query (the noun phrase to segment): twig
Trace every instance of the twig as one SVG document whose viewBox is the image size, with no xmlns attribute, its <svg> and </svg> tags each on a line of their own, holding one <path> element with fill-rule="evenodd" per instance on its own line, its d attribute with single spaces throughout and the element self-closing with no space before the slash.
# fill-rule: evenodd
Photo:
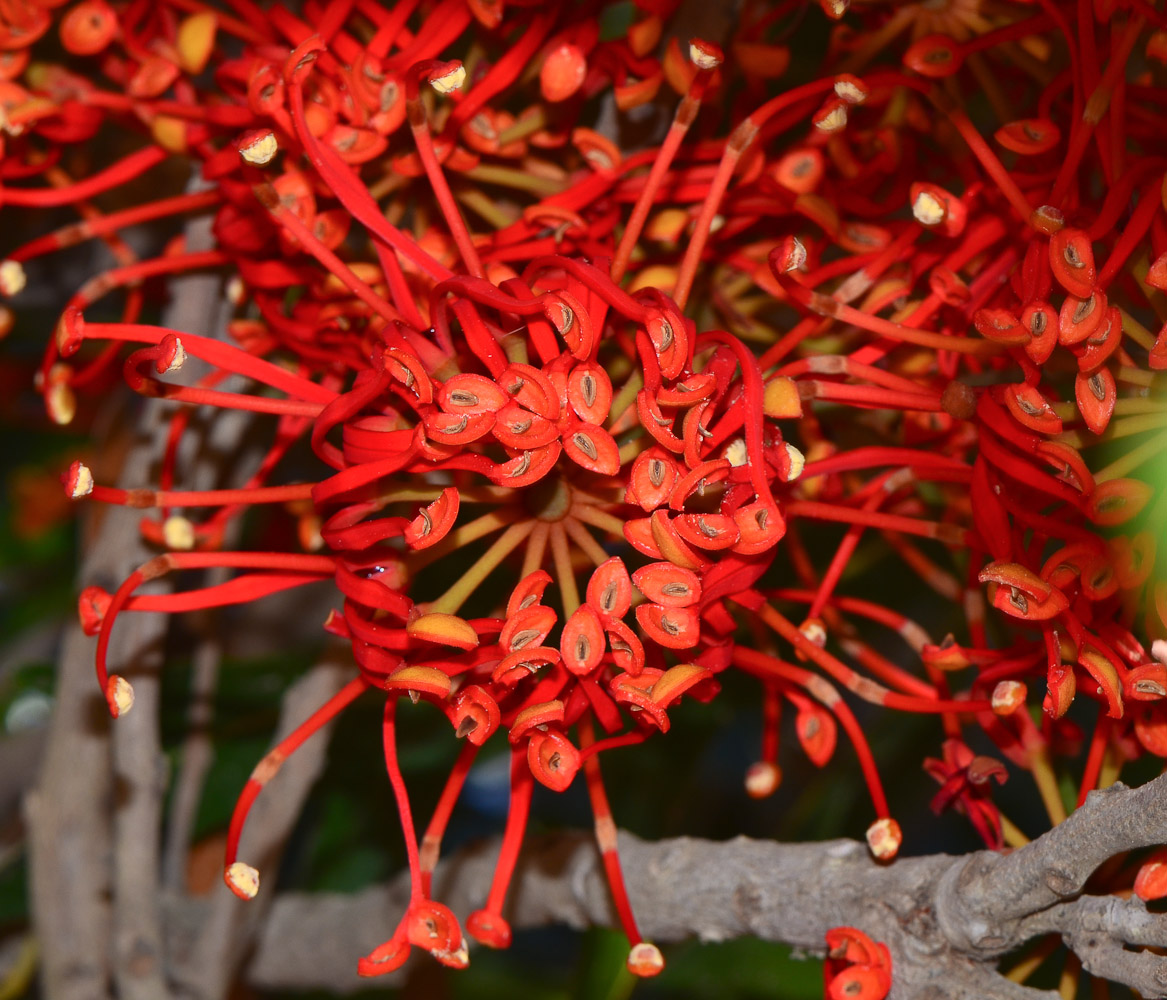
<svg viewBox="0 0 1167 1000">
<path fill-rule="evenodd" d="M 111 803 L 112 786 L 108 716 L 93 680 L 93 643 L 74 622 L 67 628 L 58 659 L 55 700 L 44 761 L 36 788 L 26 797 L 25 809 L 30 845 L 31 903 L 34 929 L 42 948 L 41 982 L 44 995 L 63 1000 L 98 1000 L 109 995 Z M 136 518 L 126 512 L 112 511 L 88 515 L 101 518 L 101 527 L 79 573 L 80 580 L 114 581 L 138 546 Z M 127 479 L 147 474 L 150 449 L 140 444 L 129 449 L 123 473 Z"/>
<path fill-rule="evenodd" d="M 196 627 L 200 634 L 192 659 L 192 678 L 187 718 L 187 735 L 182 744 L 179 768 L 174 782 L 173 804 L 168 818 L 167 835 L 163 853 L 163 883 L 171 891 L 181 891 L 185 888 L 187 863 L 196 819 L 204 785 L 214 754 L 210 731 L 214 713 L 213 699 L 217 685 L 222 652 L 221 639 L 216 633 L 220 616 L 209 610 L 199 618 Z M 230 575 L 229 570 L 217 569 L 207 573 L 207 586 L 226 582 Z"/>
<path fill-rule="evenodd" d="M 125 658 L 136 663 L 140 672 L 134 677 L 135 710 L 113 728 L 113 760 L 118 793 L 115 800 L 114 889 L 114 973 L 120 1000 L 160 1000 L 170 995 L 165 976 L 160 896 L 162 805 L 166 776 L 161 744 L 159 713 L 164 640 L 169 619 L 162 615 L 134 615 L 126 625 L 119 624 L 122 644 L 134 637 L 136 654 Z M 194 273 L 171 282 L 171 300 L 162 319 L 167 326 L 208 336 L 223 336 L 231 310 L 222 293 L 222 280 L 218 275 Z M 177 458 L 192 489 L 212 487 L 223 474 L 225 460 L 245 428 L 245 416 L 231 415 L 236 418 L 216 422 L 201 436 L 194 420 Z M 144 408 L 141 425 L 153 438 L 149 455 L 161 454 L 174 405 L 150 399 Z M 210 219 L 197 219 L 185 226 L 186 245 L 193 250 L 214 245 Z M 125 477 L 127 486 L 139 486 L 151 480 L 141 473 Z M 186 379 L 197 377 L 199 365 L 193 364 L 183 373 Z M 169 586 L 170 581 L 156 581 L 150 587 Z M 197 176 L 189 187 L 196 190 L 200 183 Z"/>
<path fill-rule="evenodd" d="M 163 649 L 168 623 L 164 616 L 140 615 L 118 625 L 113 652 L 119 663 L 133 664 L 131 675 L 135 693 L 134 710 L 113 724 L 112 760 L 115 783 L 114 814 L 114 906 L 114 976 L 119 1000 L 161 1000 L 169 995 L 165 980 L 158 881 L 162 797 L 166 780 L 159 729 L 159 713 Z"/>
<path fill-rule="evenodd" d="M 308 793 L 324 765 L 331 727 L 324 727 L 287 760 L 252 808 L 242 846 L 247 858 L 265 876 L 264 891 L 251 903 L 243 904 L 222 884 L 203 912 L 198 940 L 177 946 L 175 975 L 190 995 L 205 1000 L 225 997 L 238 971 L 254 945 L 254 939 L 269 909 L 283 845 L 294 827 Z M 282 738 L 343 685 L 352 674 L 351 660 L 346 649 L 333 649 L 322 662 L 297 681 L 284 695 L 276 739 Z"/>
</svg>

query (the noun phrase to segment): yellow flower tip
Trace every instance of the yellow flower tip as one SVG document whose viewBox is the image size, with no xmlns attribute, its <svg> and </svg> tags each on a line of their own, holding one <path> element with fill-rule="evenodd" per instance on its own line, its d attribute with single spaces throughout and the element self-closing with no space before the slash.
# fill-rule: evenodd
<svg viewBox="0 0 1167 1000">
<path fill-rule="evenodd" d="M 784 479 L 788 482 L 792 482 L 800 477 L 804 469 L 806 460 L 804 454 L 796 447 L 789 443 L 785 443 L 785 448 L 789 457 L 790 465 L 789 469 Z"/>
<path fill-rule="evenodd" d="M 748 449 L 744 438 L 736 438 L 728 444 L 725 450 L 724 457 L 730 463 L 731 467 L 741 467 L 746 465 L 748 461 Z"/>
<path fill-rule="evenodd" d="M 26 284 L 26 274 L 20 262 L 13 260 L 4 260 L 0 265 L 0 294 L 9 297 L 19 294 L 24 288 Z"/>
<path fill-rule="evenodd" d="M 66 492 L 69 499 L 76 500 L 88 495 L 93 491 L 94 481 L 92 473 L 88 466 L 78 460 L 71 464 L 65 478 Z"/>
<path fill-rule="evenodd" d="M 246 295 L 246 286 L 242 279 L 239 275 L 234 275 L 227 282 L 224 291 L 225 296 L 230 303 L 235 306 L 239 306 L 245 301 Z"/>
<path fill-rule="evenodd" d="M 810 618 L 803 622 L 799 627 L 799 631 L 813 644 L 821 649 L 825 647 L 827 637 L 827 633 L 823 622 L 817 618 Z"/>
<path fill-rule="evenodd" d="M 176 41 L 179 64 L 186 72 L 197 75 L 205 69 L 213 50 L 217 28 L 217 16 L 213 11 L 205 10 L 187 17 L 179 26 Z"/>
<path fill-rule="evenodd" d="M 106 696 L 111 715 L 115 718 L 120 718 L 132 709 L 134 702 L 134 693 L 131 685 L 125 678 L 115 674 L 108 677 Z"/>
<path fill-rule="evenodd" d="M 556 699 L 551 701 L 529 706 L 523 709 L 517 714 L 510 727 L 508 734 L 508 738 L 512 744 L 516 744 L 526 736 L 530 735 L 528 731 L 538 727 L 545 727 L 551 723 L 563 722 L 564 716 L 564 703 Z"/>
<path fill-rule="evenodd" d="M 820 618 L 809 618 L 799 626 L 799 630 L 806 639 L 815 646 L 821 649 L 825 647 L 827 639 L 827 633 L 825 625 Z M 809 659 L 808 654 L 796 646 L 794 650 L 795 657 L 801 662 L 805 662 Z"/>
<path fill-rule="evenodd" d="M 945 220 L 947 213 L 946 207 L 942 201 L 933 194 L 927 191 L 920 191 L 912 205 L 913 216 L 921 225 L 930 226 L 937 226 Z"/>
<path fill-rule="evenodd" d="M 782 254 L 778 262 L 783 273 L 790 273 L 804 268 L 807 260 L 807 253 L 805 245 L 796 237 L 790 237 L 782 244 Z"/>
<path fill-rule="evenodd" d="M 766 761 L 760 761 L 751 764 L 746 773 L 744 783 L 747 794 L 753 799 L 764 799 L 774 794 L 781 782 L 781 770 L 776 764 Z"/>
<path fill-rule="evenodd" d="M 187 150 L 187 122 L 183 119 L 169 115 L 158 115 L 150 122 L 151 134 L 156 144 L 171 153 L 180 154 Z"/>
<path fill-rule="evenodd" d="M 898 823 L 893 818 L 883 818 L 872 824 L 866 832 L 866 840 L 873 855 L 877 860 L 888 861 L 896 856 L 902 843 L 902 833 Z"/>
<path fill-rule="evenodd" d="M 653 944 L 646 942 L 641 942 L 632 947 L 626 962 L 626 966 L 631 973 L 639 977 L 645 978 L 658 975 L 664 968 L 664 960 L 658 948 Z"/>
<path fill-rule="evenodd" d="M 689 58 L 697 68 L 703 70 L 712 70 L 721 65 L 724 59 L 722 51 L 715 45 L 700 39 L 691 39 L 689 47 Z"/>
<path fill-rule="evenodd" d="M 262 167 L 272 161 L 279 149 L 277 138 L 271 129 L 257 129 L 246 132 L 238 141 L 236 146 L 242 159 L 249 164 Z"/>
<path fill-rule="evenodd" d="M 656 288 L 669 295 L 676 287 L 678 270 L 676 266 L 662 265 L 650 265 L 637 272 L 633 277 L 628 286 L 628 290 L 630 294 L 645 288 Z"/>
<path fill-rule="evenodd" d="M 834 90 L 837 96 L 849 104 L 862 104 L 868 96 L 868 91 L 865 85 L 857 78 L 847 74 L 836 79 L 834 83 Z"/>
<path fill-rule="evenodd" d="M 831 134 L 841 131 L 846 127 L 848 119 L 847 103 L 841 101 L 829 107 L 814 117 L 814 125 L 820 131 L 827 134 Z"/>
<path fill-rule="evenodd" d="M 66 381 L 52 381 L 44 395 L 47 414 L 56 425 L 64 426 L 70 424 L 76 415 L 76 397 L 72 389 Z"/>
<path fill-rule="evenodd" d="M 163 374 L 171 374 L 181 369 L 185 363 L 187 355 L 180 339 L 176 337 L 174 341 L 174 348 L 172 357 L 171 357 Z"/>
<path fill-rule="evenodd" d="M 441 95 L 449 94 L 462 88 L 466 79 L 466 71 L 461 61 L 454 61 L 447 64 L 443 72 L 429 79 L 430 86 Z"/>
<path fill-rule="evenodd" d="M 656 15 L 650 15 L 629 27 L 626 37 L 630 47 L 637 58 L 643 58 L 655 49 L 660 39 L 663 27 L 662 19 Z"/>
<path fill-rule="evenodd" d="M 237 897 L 244 900 L 251 900 L 257 895 L 259 888 L 259 873 L 255 868 L 242 862 L 236 861 L 224 870 L 224 880 L 226 884 Z"/>
<path fill-rule="evenodd" d="M 406 631 L 412 637 L 431 642 L 447 645 L 466 650 L 475 648 L 479 642 L 477 634 L 467 621 L 455 615 L 433 612 L 422 616 L 407 624 Z"/>
<path fill-rule="evenodd" d="M 699 681 L 708 675 L 708 670 L 696 664 L 679 664 L 668 669 L 657 679 L 650 692 L 651 699 L 659 705 L 665 707 Z"/>
<path fill-rule="evenodd" d="M 775 376 L 765 384 L 763 399 L 763 409 L 766 416 L 775 419 L 790 419 L 802 417 L 803 409 L 797 383 L 787 376 Z"/>
<path fill-rule="evenodd" d="M 850 6 L 851 0 L 820 0 L 820 5 L 824 12 L 829 17 L 835 20 L 839 20 L 843 17 Z"/>
<path fill-rule="evenodd" d="M 646 238 L 658 242 L 674 244 L 680 240 L 691 219 L 690 213 L 681 208 L 666 208 L 657 212 L 649 219 L 644 228 L 643 233 Z"/>
<path fill-rule="evenodd" d="M 420 694 L 432 695 L 440 699 L 448 698 L 452 685 L 450 677 L 444 672 L 436 668 L 421 666 L 407 666 L 396 671 L 387 678 L 385 686 L 387 690 L 406 690 L 415 702 Z"/>
<path fill-rule="evenodd" d="M 166 519 L 163 525 L 162 532 L 164 543 L 169 549 L 177 551 L 188 551 L 194 549 L 196 537 L 194 526 L 190 520 L 180 515 L 172 515 Z"/>
<path fill-rule="evenodd" d="M 1012 680 L 998 682 L 993 691 L 991 698 L 991 706 L 994 713 L 1001 716 L 1006 716 L 1011 714 L 1024 704 L 1027 696 L 1027 688 L 1024 683 Z"/>
</svg>

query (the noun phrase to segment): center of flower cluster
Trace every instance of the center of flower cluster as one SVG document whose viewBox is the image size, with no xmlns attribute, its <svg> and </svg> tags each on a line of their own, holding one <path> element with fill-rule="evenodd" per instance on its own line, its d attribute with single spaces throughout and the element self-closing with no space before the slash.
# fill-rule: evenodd
<svg viewBox="0 0 1167 1000">
<path fill-rule="evenodd" d="M 572 503 L 572 487 L 564 475 L 556 474 L 536 484 L 529 490 L 523 501 L 525 509 L 536 519 L 549 522 L 559 522 L 568 516 Z"/>
</svg>

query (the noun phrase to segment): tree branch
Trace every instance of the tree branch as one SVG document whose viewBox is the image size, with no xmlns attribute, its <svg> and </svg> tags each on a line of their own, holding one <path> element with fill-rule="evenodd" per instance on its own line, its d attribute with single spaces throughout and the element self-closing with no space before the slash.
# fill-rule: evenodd
<svg viewBox="0 0 1167 1000">
<path fill-rule="evenodd" d="M 174 784 L 173 800 L 162 855 L 162 880 L 168 891 L 182 892 L 186 887 L 187 865 L 199 806 L 214 756 L 214 748 L 210 732 L 214 713 L 214 701 L 222 655 L 222 640 L 213 627 L 218 624 L 219 616 L 211 609 L 198 618 L 194 626 L 200 634 L 192 655 L 192 676 L 187 715 L 187 733 L 181 748 Z M 207 572 L 207 586 L 225 583 L 230 577 L 229 571 L 219 568 Z"/>
<path fill-rule="evenodd" d="M 227 995 L 266 917 L 273 893 L 255 900 L 257 905 L 242 905 L 221 883 L 213 897 L 195 902 L 196 915 L 189 906 L 184 914 L 172 910 L 167 925 L 172 934 L 170 953 L 175 960 L 174 978 L 180 981 L 185 995 L 207 1000 L 216 1000 Z M 330 725 L 307 742 L 285 762 L 250 811 L 242 854 L 273 882 L 284 844 L 297 820 L 307 796 L 325 764 Z M 342 686 L 352 669 L 346 651 L 333 648 L 318 665 L 292 685 L 284 695 L 276 739 L 282 739 Z M 192 944 L 188 930 L 198 927 Z"/>
<path fill-rule="evenodd" d="M 107 976 L 109 865 L 105 862 L 110 846 L 110 816 L 108 806 L 110 786 L 108 727 L 102 719 L 92 676 L 92 644 L 77 625 L 69 626 L 58 661 L 57 690 L 38 786 L 26 796 L 25 810 L 30 858 L 30 900 L 36 938 L 54 945 L 42 951 L 41 980 L 44 995 L 65 1000 L 100 1000 L 108 995 Z M 117 542 L 112 531 L 108 541 Z M 98 562 L 95 554 L 88 565 Z"/>
<path fill-rule="evenodd" d="M 135 709 L 111 726 L 114 785 L 113 863 L 113 971 L 119 998 L 126 1000 L 159 1000 L 170 995 L 165 985 L 158 886 L 159 833 L 162 820 L 162 798 L 167 778 L 159 727 L 163 646 L 169 622 L 161 616 L 141 615 L 121 624 L 111 647 L 117 662 L 133 664 L 132 676 L 135 692 Z M 145 591 L 158 593 L 164 581 L 154 581 Z"/>
<path fill-rule="evenodd" d="M 862 844 L 843 840 L 793 845 L 737 839 L 721 843 L 685 838 L 650 844 L 622 832 L 620 848 L 628 890 L 646 936 L 662 943 L 695 937 L 709 942 L 750 935 L 821 953 L 828 928 L 855 925 L 893 950 L 896 1000 L 1035 1000 L 1057 996 L 1010 982 L 996 971 L 1001 956 L 1040 935 L 1059 933 L 1091 972 L 1137 989 L 1144 997 L 1167 997 L 1167 958 L 1141 948 L 1167 947 L 1167 916 L 1150 914 L 1138 900 L 1064 894 L 1051 903 L 1052 889 L 1040 873 L 1055 868 L 1080 888 L 1096 866 L 1119 852 L 1164 840 L 1167 775 L 1133 791 L 1120 785 L 1094 796 L 1061 826 L 1010 855 L 984 851 L 961 857 L 942 855 L 901 859 L 886 867 L 873 861 Z M 404 877 L 353 895 L 288 893 L 276 899 L 246 975 L 257 988 L 317 988 L 351 992 L 376 983 L 356 977 L 356 959 L 388 936 L 408 900 L 408 880 Z M 516 928 L 559 923 L 579 928 L 615 922 L 600 861 L 591 837 L 573 832 L 531 841 L 525 846 L 510 899 L 509 919 Z M 434 893 L 463 917 L 485 898 L 499 846 L 495 841 L 470 847 L 439 865 Z"/>
</svg>

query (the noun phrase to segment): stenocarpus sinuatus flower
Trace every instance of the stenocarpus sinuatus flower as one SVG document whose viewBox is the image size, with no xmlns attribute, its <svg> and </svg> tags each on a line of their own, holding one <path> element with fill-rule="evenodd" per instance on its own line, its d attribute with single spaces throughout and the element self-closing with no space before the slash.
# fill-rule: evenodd
<svg viewBox="0 0 1167 1000">
<path fill-rule="evenodd" d="M 352 644 L 354 678 L 261 762 L 242 792 L 228 836 L 227 883 L 244 898 L 259 891 L 259 874 L 236 857 L 248 808 L 288 753 L 371 688 L 384 699 L 384 753 L 413 873 L 413 898 L 395 933 L 359 966 L 369 976 L 398 967 L 415 944 L 455 967 L 469 956 L 455 918 L 428 894 L 445 827 L 480 746 L 510 755 L 510 808 L 494 884 L 466 931 L 491 947 L 511 940 L 503 909 L 537 783 L 563 791 L 583 772 L 633 972 L 651 976 L 664 960 L 639 934 L 622 878 L 600 757 L 669 729 L 679 699 L 712 699 L 727 669 L 758 679 L 764 735 L 746 787 L 757 798 L 779 789 L 782 708 L 791 708 L 796 741 L 816 767 L 833 767 L 840 728 L 856 755 L 876 813 L 865 837 L 881 862 L 894 858 L 903 839 L 853 702 L 938 716 L 937 810 L 955 804 L 993 848 L 1021 838 L 986 794 L 1011 766 L 1031 773 L 1053 823 L 1065 814 L 1054 763 L 1074 725 L 1090 726 L 1080 797 L 1141 752 L 1167 757 L 1167 674 L 1145 650 L 1167 632 L 1167 583 L 1156 555 L 1166 501 L 1152 470 L 1164 447 L 1167 260 L 1160 64 L 1125 72 L 1162 17 L 1145 4 L 1006 6 L 823 3 L 833 27 L 822 73 L 787 82 L 783 7 L 748 3 L 726 42 L 662 40 L 674 3 L 642 1 L 626 30 L 605 19 L 607 6 L 435 0 L 394 3 L 231 4 L 229 13 L 191 2 L 157 17 L 137 3 L 84 2 L 59 16 L 44 9 L 10 31 L 1 72 L 3 210 L 75 207 L 81 220 L 19 246 L 0 266 L 0 291 L 19 305 L 29 261 L 88 239 L 105 240 L 116 260 L 65 304 L 38 382 L 53 420 L 71 421 L 81 399 L 120 375 L 136 392 L 175 404 L 158 488 L 113 489 L 78 461 L 65 474 L 68 496 L 158 511 L 141 529 L 162 551 L 111 592 L 86 587 L 81 618 L 97 640 L 97 675 L 113 715 L 132 709 L 132 680 L 107 666 L 110 633 L 122 611 L 180 611 L 253 601 L 282 590 L 327 581 L 339 597 L 323 629 Z M 253 476 L 233 489 L 182 491 L 177 456 L 192 407 L 254 412 L 269 445 Z M 429 823 L 418 837 L 396 752 L 401 697 L 427 702 L 463 747 Z M 222 340 L 148 323 L 148 283 L 204 269 L 223 274 L 234 315 Z M 882 996 L 890 980 L 885 954 L 856 931 L 828 985 L 842 996 Z M 299 549 L 223 551 L 227 523 L 257 504 L 289 517 Z M 120 234 L 130 226 L 212 214 L 213 247 L 196 251 L 179 239 L 142 260 Z M 626 115 L 671 90 L 672 122 L 634 148 L 621 148 L 597 108 Z M 74 179 L 61 151 L 84 147 L 105 126 L 142 136 L 134 151 Z M 138 179 L 174 159 L 198 165 L 202 187 L 136 202 Z M 215 567 L 235 571 L 226 581 L 164 595 L 137 593 L 150 578 Z M 51 29 L 88 72 L 40 60 L 39 38 Z M 314 477 L 286 472 L 299 442 L 316 458 Z M 1005 765 L 967 749 L 970 730 L 994 742 Z M 922 609 L 937 598 L 951 613 L 934 621 Z M 92 200 L 113 192 L 119 207 L 100 211 Z"/>
</svg>

